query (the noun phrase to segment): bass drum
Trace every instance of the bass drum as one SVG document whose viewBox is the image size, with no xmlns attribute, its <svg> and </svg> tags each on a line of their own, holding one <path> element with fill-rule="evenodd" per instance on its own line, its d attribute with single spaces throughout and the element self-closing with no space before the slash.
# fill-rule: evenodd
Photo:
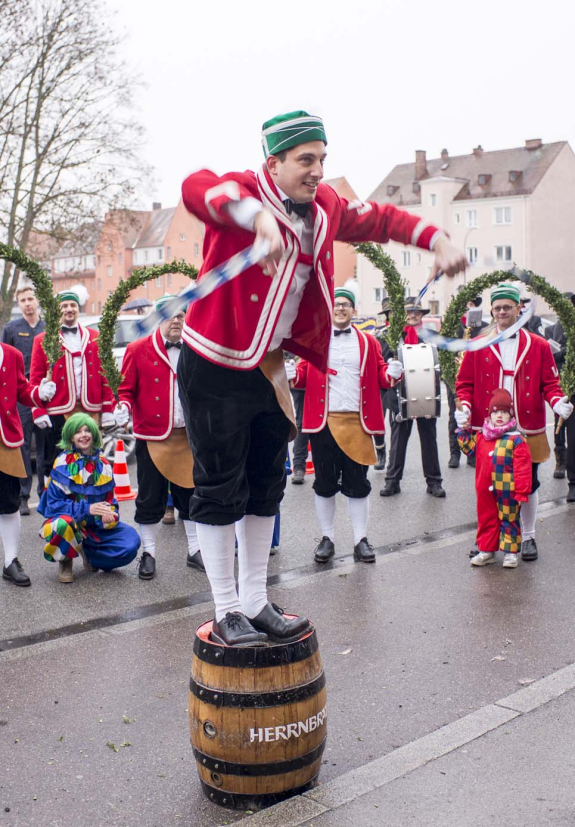
<svg viewBox="0 0 575 827">
<path fill-rule="evenodd" d="M 440 416 L 441 408 L 440 369 L 438 362 L 437 349 L 434 345 L 422 343 L 411 345 L 404 344 L 399 349 L 398 358 L 403 364 L 404 372 L 397 389 L 399 412 L 396 416 L 397 421 L 420 418 L 435 418 Z"/>
</svg>

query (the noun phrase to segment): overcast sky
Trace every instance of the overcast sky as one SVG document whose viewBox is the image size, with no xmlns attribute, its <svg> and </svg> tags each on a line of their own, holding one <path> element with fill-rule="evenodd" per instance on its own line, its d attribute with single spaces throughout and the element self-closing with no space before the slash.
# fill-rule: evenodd
<svg viewBox="0 0 575 827">
<path fill-rule="evenodd" d="M 443 0 L 442 4 L 423 0 L 292 0 L 288 3 L 227 0 L 164 0 L 148 5 L 138 0 L 107 0 L 118 13 L 112 25 L 126 31 L 125 58 L 142 75 L 148 87 L 138 100 L 139 116 L 149 135 L 145 158 L 155 167 L 157 185 L 154 193 L 142 193 L 142 207 L 154 199 L 173 207 L 179 198 L 181 182 L 189 172 L 205 166 L 219 173 L 257 167 L 263 160 L 259 134 L 263 121 L 281 112 L 300 109 L 323 116 L 328 139 L 326 179 L 345 175 L 360 197 L 367 197 L 395 164 L 413 160 L 415 149 L 425 149 L 430 159 L 446 147 L 451 155 L 468 154 L 479 142 L 486 151 L 523 145 L 526 138 L 542 138 L 544 142 L 567 140 L 575 147 L 575 66 L 573 40 L 575 14 L 569 0 L 522 0 Z"/>
</svg>

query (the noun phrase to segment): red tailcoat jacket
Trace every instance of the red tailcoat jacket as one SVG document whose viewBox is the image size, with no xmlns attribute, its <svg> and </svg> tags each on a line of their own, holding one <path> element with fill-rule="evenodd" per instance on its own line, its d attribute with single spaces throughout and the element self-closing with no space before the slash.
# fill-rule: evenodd
<svg viewBox="0 0 575 827">
<path fill-rule="evenodd" d="M 166 351 L 164 341 L 158 328 L 153 334 L 129 344 L 124 355 L 122 366 L 123 380 L 119 389 L 119 401 L 128 406 L 133 419 L 133 432 L 136 437 L 144 440 L 161 441 L 169 436 L 173 428 L 175 394 L 177 390 L 177 376 L 172 367 Z"/>
<path fill-rule="evenodd" d="M 203 249 L 203 263 L 200 276 L 252 244 L 255 235 L 235 224 L 228 212 L 228 204 L 249 197 L 260 200 L 276 218 L 283 238 L 284 250 L 276 276 L 271 278 L 255 265 L 205 298 L 190 305 L 182 335 L 185 342 L 203 357 L 228 368 L 247 370 L 257 367 L 267 352 L 300 256 L 300 243 L 273 182 L 266 169 L 262 167 L 258 172 L 230 173 L 220 178 L 208 170 L 199 171 L 186 179 L 182 187 L 183 201 L 186 208 L 206 225 Z M 284 349 L 301 356 L 322 371 L 327 370 L 327 356 L 332 319 L 334 266 L 333 245 L 335 239 L 346 242 L 373 241 L 385 243 L 390 239 L 430 250 L 441 231 L 418 218 L 389 204 L 350 202 L 338 196 L 329 185 L 319 184 L 315 201 L 310 206 L 313 222 L 313 273 L 305 288 L 293 326 L 291 338 L 283 341 Z"/>
<path fill-rule="evenodd" d="M 519 339 L 513 385 L 514 410 L 518 428 L 527 434 L 545 433 L 546 427 L 545 401 L 552 406 L 564 396 L 559 381 L 559 374 L 548 342 L 541 337 L 521 329 L 518 333 Z M 465 353 L 456 381 L 456 394 L 464 405 L 471 409 L 471 425 L 476 430 L 481 429 L 488 412 L 488 406 L 493 390 L 503 387 L 504 375 L 499 346 L 495 345 L 479 351 Z"/>
<path fill-rule="evenodd" d="M 371 335 L 366 334 L 352 324 L 352 329 L 357 333 L 360 352 L 360 423 L 367 434 L 384 434 L 384 417 L 380 393 L 380 388 L 389 388 L 390 384 L 387 375 L 387 364 L 382 357 L 380 343 Z M 304 359 L 298 363 L 294 387 L 305 389 L 302 431 L 310 433 L 319 432 L 325 427 L 329 410 L 329 372 L 320 370 Z"/>
<path fill-rule="evenodd" d="M 0 344 L 0 438 L 6 448 L 16 448 L 22 445 L 24 440 L 21 421 L 17 409 L 17 402 L 25 406 L 31 407 L 44 405 L 39 396 L 37 387 L 27 381 L 24 372 L 24 362 L 22 354 L 14 347 L 4 344 Z"/>
<path fill-rule="evenodd" d="M 101 374 L 101 365 L 97 342 L 98 333 L 94 330 L 77 325 L 81 338 L 81 348 L 77 354 L 70 350 L 61 335 L 61 349 L 63 354 L 54 365 L 52 378 L 57 386 L 56 394 L 46 405 L 45 409 L 32 411 L 35 419 L 44 414 L 60 415 L 72 412 L 78 403 L 84 411 L 92 413 L 97 412 L 111 413 L 114 405 L 114 398 L 106 380 Z M 48 374 L 49 364 L 41 343 L 46 335 L 44 331 L 34 339 L 31 358 L 30 377 L 31 384 L 38 384 Z M 81 386 L 80 398 L 77 397 L 73 360 L 74 355 L 81 355 L 82 363 Z"/>
</svg>

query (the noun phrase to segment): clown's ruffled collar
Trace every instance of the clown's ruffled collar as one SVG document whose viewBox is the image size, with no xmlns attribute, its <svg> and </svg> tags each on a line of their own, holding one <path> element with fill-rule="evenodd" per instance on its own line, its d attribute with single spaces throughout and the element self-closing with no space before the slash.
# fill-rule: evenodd
<svg viewBox="0 0 575 827">
<path fill-rule="evenodd" d="M 51 480 L 62 488 L 67 489 L 71 492 L 85 495 L 105 493 L 114 488 L 114 481 L 112 468 L 108 460 L 98 451 L 89 455 L 85 455 L 80 452 L 71 451 L 61 453 L 57 458 L 51 473 Z"/>
</svg>

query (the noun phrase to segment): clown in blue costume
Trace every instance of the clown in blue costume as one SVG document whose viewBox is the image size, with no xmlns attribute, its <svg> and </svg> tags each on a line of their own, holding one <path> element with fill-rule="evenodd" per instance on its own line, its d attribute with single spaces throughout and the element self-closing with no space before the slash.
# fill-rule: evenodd
<svg viewBox="0 0 575 827">
<path fill-rule="evenodd" d="M 73 559 L 78 556 L 82 557 L 85 568 L 90 571 L 102 570 L 107 571 L 127 565 L 134 560 L 140 545 L 139 535 L 133 528 L 119 521 L 118 503 L 114 496 L 114 479 L 111 465 L 101 452 L 101 435 L 93 419 L 86 414 L 77 413 L 67 419 L 62 432 L 62 439 L 59 445 L 63 450 L 56 459 L 46 488 L 39 503 L 38 512 L 46 519 L 39 535 L 45 540 L 44 555 L 47 560 L 59 563 L 59 581 L 65 583 L 73 582 Z"/>
</svg>

